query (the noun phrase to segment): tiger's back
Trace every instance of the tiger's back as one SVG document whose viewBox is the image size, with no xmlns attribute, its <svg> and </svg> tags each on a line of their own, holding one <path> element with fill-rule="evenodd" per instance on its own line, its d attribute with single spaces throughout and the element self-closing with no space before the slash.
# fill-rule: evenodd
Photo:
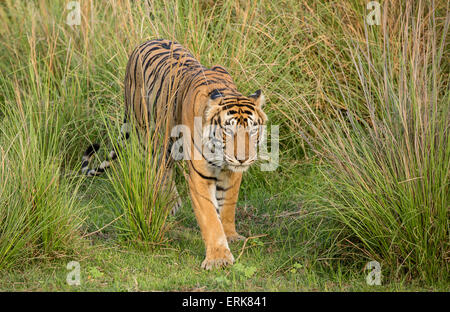
<svg viewBox="0 0 450 312">
<path fill-rule="evenodd" d="M 238 93 L 230 75 L 222 66 L 216 66 L 209 69 L 198 62 L 187 49 L 178 43 L 162 39 L 157 39 L 143 43 L 134 50 L 130 56 L 127 66 L 124 84 L 125 96 L 125 108 L 127 117 L 134 115 L 139 126 L 144 127 L 148 124 L 154 124 L 158 118 L 165 119 L 171 129 L 174 125 L 182 123 L 182 106 L 190 103 L 185 101 L 189 90 L 201 91 L 213 88 L 238 95 Z"/>
</svg>

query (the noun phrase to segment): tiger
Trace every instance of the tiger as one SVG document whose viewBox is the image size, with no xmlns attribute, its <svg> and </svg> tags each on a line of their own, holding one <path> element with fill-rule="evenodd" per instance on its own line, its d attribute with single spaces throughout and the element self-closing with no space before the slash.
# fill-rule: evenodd
<svg viewBox="0 0 450 312">
<path fill-rule="evenodd" d="M 185 125 L 190 131 L 190 137 L 183 135 L 183 142 L 191 148 L 185 153 L 190 157 L 186 157 L 188 171 L 186 175 L 191 200 L 195 216 L 200 229 L 206 252 L 201 267 L 206 270 L 232 265 L 235 261 L 228 244 L 245 238 L 236 231 L 235 218 L 236 206 L 243 174 L 257 159 L 257 147 L 263 135 L 264 126 L 268 119 L 263 110 L 266 98 L 260 89 L 245 97 L 240 93 L 228 71 L 222 66 L 218 65 L 208 68 L 202 65 L 187 49 L 177 42 L 164 39 L 155 39 L 143 43 L 134 49 L 128 60 L 124 82 L 125 113 L 124 122 L 121 129 L 121 138 L 126 139 L 130 136 L 129 122 L 133 117 L 136 127 L 142 128 L 160 118 L 164 118 L 168 129 L 178 125 Z M 82 172 L 89 176 L 96 176 L 105 171 L 117 157 L 117 151 L 111 151 L 108 159 L 95 169 L 90 169 L 89 162 L 99 147 L 97 143 L 87 149 L 82 158 Z M 194 141 L 195 120 L 201 121 L 202 142 L 213 142 L 218 151 L 214 151 L 214 158 L 206 154 L 201 146 Z M 176 205 L 181 204 L 175 185 L 173 190 L 178 198 Z M 195 152 L 201 157 L 192 157 Z M 164 182 L 174 184 L 173 180 Z"/>
</svg>

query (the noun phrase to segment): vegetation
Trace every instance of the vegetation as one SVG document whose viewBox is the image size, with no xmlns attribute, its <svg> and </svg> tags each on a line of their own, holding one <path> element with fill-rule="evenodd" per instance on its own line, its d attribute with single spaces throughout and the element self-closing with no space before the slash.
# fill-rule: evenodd
<svg viewBox="0 0 450 312">
<path fill-rule="evenodd" d="M 382 2 L 379 24 L 369 25 L 365 19 L 370 12 L 365 1 L 195 1 L 175 1 L 170 5 L 163 1 L 80 1 L 81 24 L 71 26 L 66 23 L 75 9 L 60 1 L 1 2 L 0 12 L 0 290 L 267 290 L 274 291 L 327 290 L 347 291 L 448 290 L 449 254 L 449 174 L 450 170 L 449 119 L 449 52 L 448 45 L 449 7 L 446 1 Z M 178 216 L 168 216 L 170 198 L 164 195 L 157 157 L 142 154 L 135 138 L 106 176 L 90 179 L 79 175 L 81 155 L 90 142 L 102 142 L 100 160 L 116 144 L 123 107 L 123 79 L 128 55 L 137 44 L 152 38 L 168 38 L 184 44 L 206 66 L 221 64 L 229 70 L 241 91 L 248 94 L 261 87 L 268 100 L 265 109 L 272 125 L 280 125 L 280 167 L 274 172 L 262 172 L 257 165 L 245 174 L 238 205 L 237 228 L 248 240 L 230 245 L 237 262 L 233 267 L 207 272 L 200 269 L 204 248 L 190 203 L 180 164 L 177 180 L 184 206 Z M 382 264 L 382 286 L 367 285 L 364 266 L 373 259 Z M 82 281 L 80 287 L 66 284 L 67 262 L 80 261 Z"/>
</svg>

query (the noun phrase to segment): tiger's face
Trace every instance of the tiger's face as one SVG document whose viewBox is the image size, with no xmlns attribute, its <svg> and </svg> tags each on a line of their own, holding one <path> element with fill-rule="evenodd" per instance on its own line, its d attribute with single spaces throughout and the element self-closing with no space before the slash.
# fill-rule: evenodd
<svg viewBox="0 0 450 312">
<path fill-rule="evenodd" d="M 224 168 L 237 172 L 242 172 L 248 169 L 257 159 L 257 147 L 264 135 L 263 126 L 267 120 L 266 114 L 261 110 L 264 103 L 264 96 L 260 90 L 247 97 L 222 95 L 219 91 L 214 90 L 210 95 L 207 113 L 209 118 L 205 127 L 203 135 L 206 145 L 211 153 L 204 158 L 213 166 Z"/>
</svg>

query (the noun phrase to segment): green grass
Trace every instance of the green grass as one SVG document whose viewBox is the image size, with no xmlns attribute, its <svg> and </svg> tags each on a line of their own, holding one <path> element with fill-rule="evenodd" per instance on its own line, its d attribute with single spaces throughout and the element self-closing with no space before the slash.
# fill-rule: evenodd
<svg viewBox="0 0 450 312">
<path fill-rule="evenodd" d="M 170 7 L 163 1 L 133 3 L 126 1 L 81 1 L 82 25 L 70 27 L 65 23 L 68 12 L 63 1 L 1 2 L 0 12 L 0 290 L 144 290 L 401 291 L 448 290 L 449 225 L 448 220 L 449 143 L 448 42 L 448 5 L 442 1 L 401 4 L 385 3 L 382 25 L 369 27 L 363 23 L 366 12 L 364 1 L 256 1 L 174 1 Z M 257 166 L 245 174 L 238 204 L 237 230 L 250 239 L 230 246 L 237 262 L 233 267 L 207 272 L 200 269 L 205 251 L 181 173 L 177 178 L 184 205 L 180 215 L 149 218 L 151 212 L 167 210 L 152 186 L 159 184 L 154 159 L 141 158 L 134 148 L 105 176 L 88 180 L 79 175 L 81 155 L 90 142 L 103 142 L 99 157 L 108 153 L 118 133 L 117 126 L 123 114 L 123 80 L 128 56 L 137 44 L 152 38 L 174 39 L 188 48 L 205 66 L 222 65 L 228 69 L 242 93 L 248 94 L 261 87 L 268 101 L 265 109 L 272 124 L 280 126 L 280 167 L 274 172 L 261 172 Z M 364 266 L 371 259 L 382 263 L 382 286 L 366 285 Z M 73 259 L 81 264 L 81 286 L 68 286 L 66 264 Z M 137 241 L 158 242 L 153 248 L 143 248 Z"/>
<path fill-rule="evenodd" d="M 166 221 L 171 209 L 171 204 L 174 200 L 174 194 L 170 192 L 166 170 L 159 168 L 166 168 L 166 155 L 160 151 L 167 151 L 166 145 L 158 135 L 159 131 L 159 126 L 154 129 L 153 135 L 149 134 L 144 144 L 138 139 L 144 135 L 140 135 L 135 131 L 131 131 L 129 139 L 118 142 L 120 124 L 116 124 L 114 129 L 108 129 L 108 138 L 119 156 L 107 173 L 111 183 L 104 189 L 110 199 L 110 206 L 114 208 L 117 221 L 115 225 L 120 231 L 120 236 L 124 239 L 133 242 L 138 245 L 151 247 L 152 245 L 161 243 L 164 239 L 164 235 L 167 229 Z M 136 128 L 131 122 L 131 130 Z"/>
</svg>

